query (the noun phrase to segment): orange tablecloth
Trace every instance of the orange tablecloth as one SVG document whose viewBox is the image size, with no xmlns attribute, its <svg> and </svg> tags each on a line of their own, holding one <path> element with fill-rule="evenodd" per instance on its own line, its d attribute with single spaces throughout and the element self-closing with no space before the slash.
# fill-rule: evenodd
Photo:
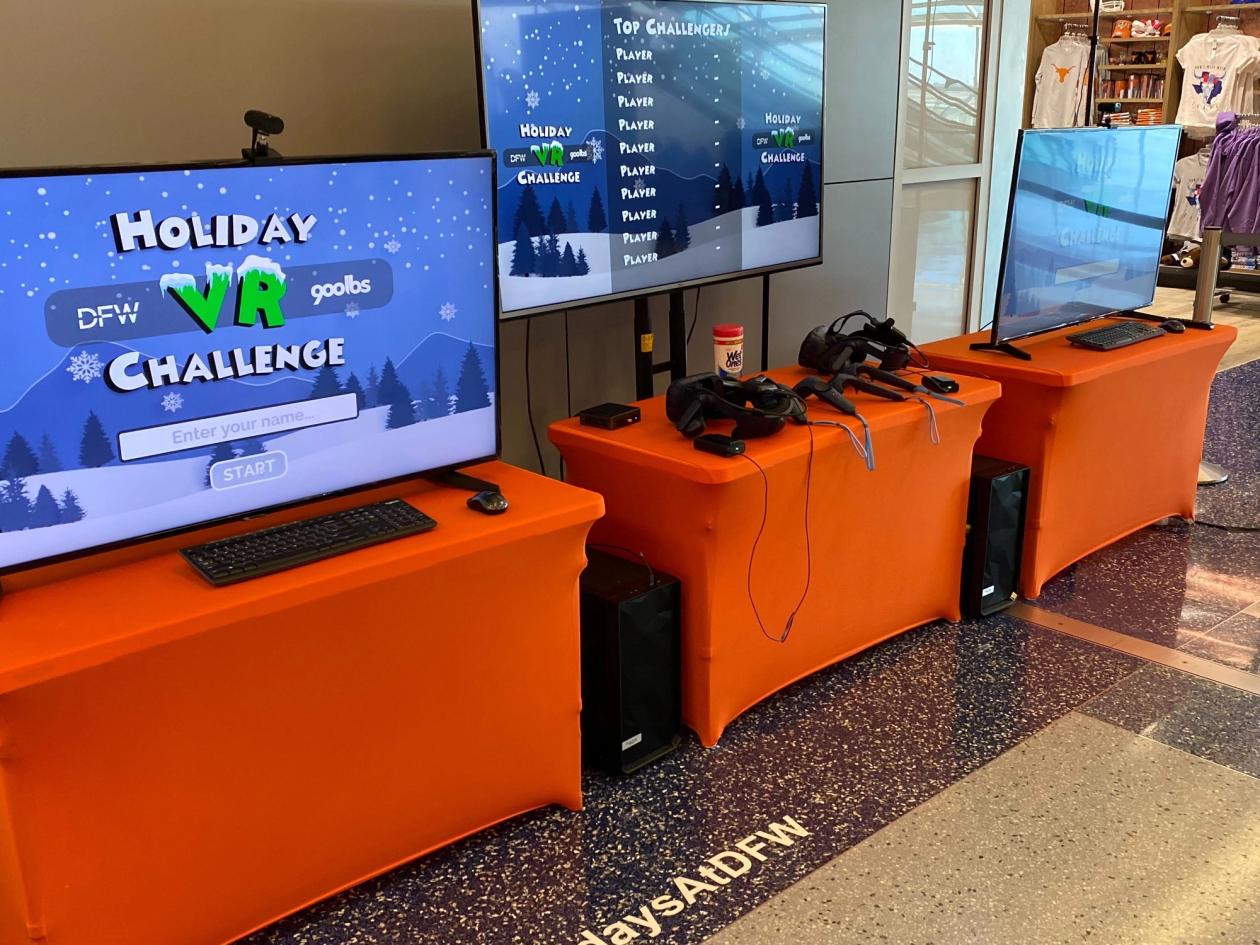
<svg viewBox="0 0 1260 945">
<path fill-rule="evenodd" d="M 0 942 L 11 945 L 36 939 L 49 945 L 217 945 L 407 860 L 519 813 L 551 803 L 580 808 L 578 580 L 588 527 L 602 512 L 598 496 L 494 462 L 471 471 L 501 483 L 513 506 L 503 517 L 483 517 L 465 508 L 466 492 L 413 484 L 288 512 L 275 521 L 401 494 L 439 521 L 434 531 L 219 590 L 207 586 L 171 549 L 194 538 L 135 548 L 110 565 L 22 588 L 9 581 L 0 604 Z"/>
<path fill-rule="evenodd" d="M 608 514 L 594 527 L 592 539 L 644 552 L 652 564 L 682 578 L 684 719 L 706 745 L 715 745 L 727 724 L 747 708 L 798 679 L 895 634 L 937 618 L 958 619 L 961 560 L 972 452 L 984 412 L 1000 392 L 996 383 L 969 378 L 963 385 L 964 408 L 937 404 L 942 444 L 930 443 L 927 410 L 917 403 L 894 404 L 858 394 L 856 400 L 872 425 L 877 467 L 869 473 L 842 430 L 816 426 L 808 557 L 804 514 L 810 435 L 807 429 L 791 425 L 773 438 L 748 441 L 748 454 L 766 470 L 769 497 L 766 527 L 750 571 L 756 603 L 769 634 L 777 637 L 806 585 L 807 568 L 813 568 L 809 592 L 786 644 L 773 643 L 760 629 L 749 597 L 750 557 L 761 522 L 767 489 L 755 465 L 743 458 L 727 459 L 696 451 L 664 417 L 663 397 L 643 402 L 641 424 L 610 433 L 568 420 L 551 426 L 550 437 L 565 457 L 569 481 L 604 495 Z M 814 401 L 810 409 L 815 420 L 842 419 L 833 408 Z M 792 368 L 771 375 L 792 384 L 808 372 Z M 729 432 L 730 422 L 710 425 L 712 431 Z"/>
<path fill-rule="evenodd" d="M 969 344 L 987 339 L 987 333 L 963 336 L 924 346 L 933 368 L 1000 380 L 1003 394 L 986 419 L 977 452 L 1029 465 L 1032 472 L 1020 589 L 1029 598 L 1038 598 L 1046 580 L 1077 560 L 1166 516 L 1194 516 L 1198 464 L 1201 458 L 1209 392 L 1216 368 L 1238 333 L 1232 327 L 1220 325 L 1210 332 L 1192 329 L 1110 352 L 1098 352 L 1071 346 L 1063 337 L 1079 326 L 1016 342 L 1034 358 L 1026 362 L 1002 353 L 970 351 Z"/>
</svg>

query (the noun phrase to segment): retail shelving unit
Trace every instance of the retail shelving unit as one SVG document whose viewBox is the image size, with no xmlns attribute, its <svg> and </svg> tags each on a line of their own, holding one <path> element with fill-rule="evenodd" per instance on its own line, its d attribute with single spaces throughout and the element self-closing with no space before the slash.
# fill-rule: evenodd
<svg viewBox="0 0 1260 945">
<path fill-rule="evenodd" d="M 1164 95 L 1159 98 L 1098 96 L 1096 106 L 1121 105 L 1124 110 L 1162 105 L 1166 122 L 1174 121 L 1179 103 L 1183 74 L 1175 56 L 1190 38 L 1211 28 L 1216 13 L 1242 17 L 1244 32 L 1260 35 L 1260 4 L 1233 4 L 1223 0 L 1211 4 L 1180 2 L 1158 4 L 1158 0 L 1130 0 L 1122 13 L 1101 13 L 1100 18 L 1100 46 L 1107 48 L 1112 59 L 1121 54 L 1130 59 L 1135 52 L 1154 51 L 1159 59 L 1158 63 L 1111 63 L 1102 69 L 1102 79 L 1156 74 L 1164 79 Z M 1030 127 L 1035 86 L 1034 78 L 1045 49 L 1058 40 L 1067 23 L 1093 25 L 1089 0 L 1032 0 L 1033 27 L 1030 42 L 1024 121 Z M 1111 38 L 1115 20 L 1122 19 L 1158 19 L 1172 27 L 1169 35 L 1156 37 Z"/>
</svg>

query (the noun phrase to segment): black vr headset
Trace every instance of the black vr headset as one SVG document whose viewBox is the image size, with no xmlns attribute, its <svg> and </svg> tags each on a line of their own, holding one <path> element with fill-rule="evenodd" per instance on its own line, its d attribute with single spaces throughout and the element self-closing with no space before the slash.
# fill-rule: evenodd
<svg viewBox="0 0 1260 945">
<path fill-rule="evenodd" d="M 828 375 L 844 373 L 850 365 L 862 364 L 872 359 L 878 362 L 881 369 L 888 372 L 903 370 L 909 365 L 911 344 L 907 336 L 895 327 L 893 318 L 880 321 L 864 311 L 857 311 L 837 319 L 828 326 L 820 326 L 809 333 L 803 341 L 797 361 L 803 367 Z M 844 326 L 853 318 L 864 318 L 865 324 L 856 332 L 844 332 Z"/>
<path fill-rule="evenodd" d="M 792 390 L 764 376 L 745 381 L 707 373 L 695 375 L 673 382 L 666 393 L 666 415 L 684 437 L 692 440 L 704 433 L 707 420 L 727 419 L 736 421 L 733 439 L 748 439 L 766 437 L 779 432 L 789 420 L 803 425 L 808 422 L 803 398 Z"/>
</svg>

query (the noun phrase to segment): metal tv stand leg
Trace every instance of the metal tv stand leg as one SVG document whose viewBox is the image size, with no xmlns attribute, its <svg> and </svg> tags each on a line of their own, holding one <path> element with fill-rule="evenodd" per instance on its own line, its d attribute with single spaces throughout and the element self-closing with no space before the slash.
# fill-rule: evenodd
<svg viewBox="0 0 1260 945">
<path fill-rule="evenodd" d="M 1222 248 L 1222 230 L 1218 228 L 1204 228 L 1203 237 L 1193 311 L 1193 322 L 1211 325 L 1216 286 L 1219 274 L 1220 257 Z M 1199 486 L 1221 484 L 1229 480 L 1229 472 L 1219 465 L 1204 460 L 1200 464 L 1198 482 Z"/>
</svg>

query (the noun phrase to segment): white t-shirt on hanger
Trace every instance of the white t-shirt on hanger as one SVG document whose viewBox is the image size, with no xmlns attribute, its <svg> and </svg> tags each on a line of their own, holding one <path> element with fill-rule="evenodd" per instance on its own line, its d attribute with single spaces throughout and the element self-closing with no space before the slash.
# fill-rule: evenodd
<svg viewBox="0 0 1260 945">
<path fill-rule="evenodd" d="M 1178 161 L 1174 169 L 1174 204 L 1167 233 L 1168 239 L 1201 240 L 1201 214 L 1199 204 L 1199 194 L 1210 159 L 1202 152 L 1197 152 Z"/>
<path fill-rule="evenodd" d="M 1260 40 L 1239 32 L 1219 29 L 1194 36 L 1176 55 L 1185 72 L 1176 122 L 1191 130 L 1213 130 L 1217 119 L 1223 111 L 1247 111 L 1252 100 L 1252 74 L 1260 64 Z"/>
<path fill-rule="evenodd" d="M 1045 49 L 1034 80 L 1035 93 L 1032 121 L 1033 128 L 1055 128 L 1074 127 L 1079 122 L 1084 84 L 1082 79 L 1088 68 L 1089 43 L 1064 37 Z"/>
</svg>

